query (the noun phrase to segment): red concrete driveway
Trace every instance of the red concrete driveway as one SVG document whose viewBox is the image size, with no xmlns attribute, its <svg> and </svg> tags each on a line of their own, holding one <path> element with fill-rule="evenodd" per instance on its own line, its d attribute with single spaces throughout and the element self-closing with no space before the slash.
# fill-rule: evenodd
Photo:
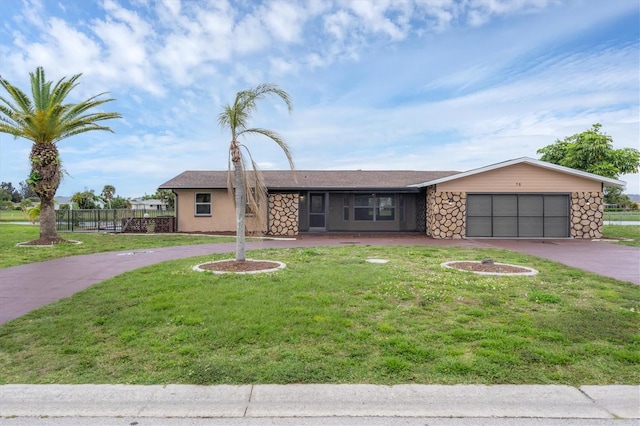
<svg viewBox="0 0 640 426">
<path fill-rule="evenodd" d="M 167 260 L 218 253 L 233 253 L 236 243 L 222 243 L 187 246 L 182 246 L 76 256 L 8 268 L 0 269 L 0 324 L 23 315 L 32 310 L 73 294 L 94 284 L 124 272 Z M 545 258 L 609 277 L 640 284 L 640 249 L 601 242 L 570 240 L 490 240 L 486 239 L 460 240 L 435 240 L 422 235 L 336 235 L 324 236 L 304 235 L 295 240 L 269 240 L 247 243 L 247 249 L 285 248 L 353 244 L 386 245 L 429 245 L 503 248 Z"/>
</svg>

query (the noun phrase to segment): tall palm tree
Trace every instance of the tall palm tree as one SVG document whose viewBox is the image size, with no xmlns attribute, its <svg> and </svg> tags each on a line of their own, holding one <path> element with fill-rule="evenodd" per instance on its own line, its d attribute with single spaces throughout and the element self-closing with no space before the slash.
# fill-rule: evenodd
<svg viewBox="0 0 640 426">
<path fill-rule="evenodd" d="M 112 185 L 104 185 L 103 189 L 101 194 L 107 203 L 108 208 L 111 209 L 111 201 L 116 191 L 115 187 Z"/>
<path fill-rule="evenodd" d="M 277 144 L 284 152 L 292 170 L 294 166 L 292 155 L 288 146 L 278 133 L 268 129 L 248 127 L 251 114 L 257 109 L 257 101 L 267 96 L 274 95 L 282 99 L 291 113 L 292 105 L 289 94 L 274 84 L 260 84 L 254 88 L 237 92 L 233 105 L 226 104 L 218 117 L 218 121 L 221 127 L 231 130 L 231 140 L 229 148 L 229 190 L 236 190 L 234 195 L 236 215 L 236 261 L 245 261 L 245 216 L 247 204 L 252 211 L 259 212 L 262 200 L 266 194 L 264 183 L 252 156 L 247 147 L 238 140 L 241 136 L 249 134 L 257 134 L 265 136 Z M 251 164 L 251 170 L 247 172 L 247 156 Z M 230 174 L 233 170 L 233 180 Z M 261 214 L 255 215 L 261 219 Z"/>
<path fill-rule="evenodd" d="M 30 73 L 32 100 L 18 88 L 0 76 L 0 84 L 11 98 L 0 97 L 0 132 L 11 134 L 16 138 L 23 138 L 33 142 L 30 155 L 31 171 L 28 181 L 40 199 L 40 239 L 54 243 L 60 240 L 56 230 L 54 204 L 54 197 L 62 178 L 62 168 L 57 145 L 59 141 L 72 136 L 94 130 L 101 130 L 113 132 L 109 127 L 99 125 L 98 122 L 122 117 L 118 112 L 99 112 L 89 113 L 88 111 L 115 99 L 98 99 L 104 92 L 77 103 L 64 103 L 65 99 L 76 86 L 81 73 L 68 78 L 61 78 L 54 86 L 52 81 L 46 81 L 43 67 L 38 67 L 34 73 Z"/>
</svg>

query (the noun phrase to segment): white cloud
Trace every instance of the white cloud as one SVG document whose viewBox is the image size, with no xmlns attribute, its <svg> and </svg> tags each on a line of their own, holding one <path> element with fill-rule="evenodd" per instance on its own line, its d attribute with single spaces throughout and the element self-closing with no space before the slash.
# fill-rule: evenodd
<svg viewBox="0 0 640 426">
<path fill-rule="evenodd" d="M 254 125 L 280 130 L 292 147 L 298 168 L 458 169 L 463 170 L 525 155 L 536 157 L 536 149 L 601 122 L 618 146 L 635 146 L 640 138 L 637 64 L 639 41 L 611 24 L 639 11 L 635 2 L 611 2 L 599 11 L 584 3 L 523 0 L 503 1 L 410 0 L 344 1 L 188 1 L 104 0 L 97 9 L 68 4 L 66 10 L 33 0 L 25 3 L 37 16 L 27 19 L 27 9 L 5 20 L 0 28 L 0 50 L 3 76 L 24 86 L 29 72 L 43 64 L 51 80 L 84 72 L 76 96 L 85 97 L 107 90 L 118 100 L 107 107 L 126 116 L 113 125 L 116 135 L 106 133 L 73 138 L 61 144 L 63 160 L 73 177 L 61 190 L 66 194 L 75 185 L 99 188 L 113 178 L 119 193 L 132 196 L 153 191 L 157 185 L 186 169 L 226 169 L 227 134 L 217 127 L 216 116 L 222 104 L 232 101 L 236 91 L 264 82 L 276 82 L 293 96 L 295 111 L 290 118 L 276 101 L 256 113 Z M 26 176 L 28 143 L 23 142 L 19 152 L 1 136 L 0 180 L 17 182 Z M 255 156 L 264 168 L 287 168 L 286 159 L 275 145 L 255 142 Z M 6 158 L 24 158 L 18 168 Z"/>
<path fill-rule="evenodd" d="M 306 19 L 306 12 L 295 3 L 277 0 L 268 4 L 262 19 L 273 36 L 275 40 L 279 40 L 286 43 L 301 42 L 301 32 Z"/>
</svg>

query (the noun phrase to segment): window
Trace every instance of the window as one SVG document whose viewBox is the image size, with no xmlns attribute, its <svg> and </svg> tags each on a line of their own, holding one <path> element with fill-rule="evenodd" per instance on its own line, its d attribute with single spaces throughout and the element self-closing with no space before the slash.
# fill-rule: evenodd
<svg viewBox="0 0 640 426">
<path fill-rule="evenodd" d="M 394 221 L 396 208 L 395 203 L 395 198 L 392 196 L 378 196 L 372 194 L 372 195 L 355 195 L 354 216 L 354 220 L 371 221 Z"/>
<path fill-rule="evenodd" d="M 195 193 L 195 216 L 211 216 L 211 193 Z"/>
</svg>

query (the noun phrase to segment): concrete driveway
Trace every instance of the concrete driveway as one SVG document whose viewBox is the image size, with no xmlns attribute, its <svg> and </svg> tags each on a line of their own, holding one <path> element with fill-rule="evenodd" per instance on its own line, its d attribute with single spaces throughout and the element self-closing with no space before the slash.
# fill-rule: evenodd
<svg viewBox="0 0 640 426">
<path fill-rule="evenodd" d="M 0 269 L 0 325 L 21 316 L 32 310 L 71 295 L 92 285 L 127 271 L 168 260 L 218 253 L 232 253 L 235 249 L 235 243 L 222 243 L 158 248 L 125 252 L 111 252 L 69 257 L 8 268 Z M 640 248 L 621 246 L 609 243 L 573 240 L 504 240 L 482 239 L 460 240 L 437 240 L 421 235 L 356 235 L 304 235 L 296 239 L 254 241 L 247 244 L 247 249 L 290 248 L 352 244 L 389 245 L 455 246 L 503 248 L 549 259 L 605 276 L 640 284 Z"/>
</svg>

